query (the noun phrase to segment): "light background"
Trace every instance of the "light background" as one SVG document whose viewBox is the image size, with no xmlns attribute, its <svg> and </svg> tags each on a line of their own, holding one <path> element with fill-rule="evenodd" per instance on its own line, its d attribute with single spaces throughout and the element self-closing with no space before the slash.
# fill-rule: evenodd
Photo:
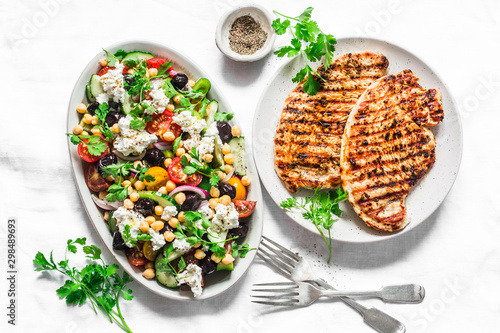
<svg viewBox="0 0 500 333">
<path fill-rule="evenodd" d="M 89 60 L 103 47 L 123 39 L 141 39 L 163 43 L 188 55 L 206 71 L 223 92 L 233 108 L 247 136 L 251 133 L 253 114 L 264 85 L 284 61 L 271 55 L 256 63 L 236 63 L 224 57 L 215 46 L 214 35 L 218 18 L 226 9 L 246 3 L 242 1 L 96 1 L 58 0 L 2 1 L 0 5 L 1 118 L 0 123 L 0 208 L 1 227 L 0 268 L 0 292 L 1 324 L 9 332 L 120 332 L 119 328 L 94 315 L 90 307 L 71 308 L 58 298 L 55 291 L 63 282 L 60 276 L 35 273 L 31 262 L 37 250 L 61 255 L 67 239 L 85 236 L 92 243 L 104 248 L 84 211 L 71 174 L 65 133 L 67 106 L 74 83 Z M 431 217 L 409 233 L 380 243 L 364 245 L 335 243 L 333 264 L 326 265 L 327 255 L 321 238 L 303 229 L 285 216 L 264 191 L 264 234 L 296 250 L 312 261 L 318 274 L 339 288 L 375 288 L 385 284 L 415 282 L 426 286 L 426 300 L 418 305 L 386 304 L 378 300 L 364 300 L 363 304 L 376 306 L 404 322 L 409 332 L 495 332 L 500 326 L 499 278 L 500 272 L 499 143 L 500 47 L 500 2 L 494 1 L 285 1 L 269 0 L 261 3 L 266 7 L 296 16 L 309 5 L 314 7 L 313 17 L 323 30 L 338 37 L 363 36 L 387 40 L 411 51 L 434 68 L 446 83 L 457 101 L 463 121 L 464 145 L 462 166 L 454 187 L 442 205 Z M 211 332 L 371 332 L 356 312 L 337 300 L 304 308 L 278 310 L 250 303 L 251 284 L 285 279 L 257 260 L 242 280 L 222 296 L 196 303 L 181 303 L 162 298 L 133 283 L 135 299 L 122 305 L 128 324 L 134 331 Z M 7 326 L 6 227 L 8 217 L 18 218 L 18 258 L 19 266 L 17 327 Z M 278 36 L 275 46 L 285 45 L 288 39 Z"/>
</svg>

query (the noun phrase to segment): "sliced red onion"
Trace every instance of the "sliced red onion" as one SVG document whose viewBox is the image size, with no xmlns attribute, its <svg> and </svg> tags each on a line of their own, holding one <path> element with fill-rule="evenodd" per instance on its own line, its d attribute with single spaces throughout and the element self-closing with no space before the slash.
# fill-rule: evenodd
<svg viewBox="0 0 500 333">
<path fill-rule="evenodd" d="M 146 150 L 145 150 L 139 155 L 132 155 L 126 156 L 116 149 L 113 149 L 112 151 L 119 159 L 127 161 L 133 161 L 140 160 L 145 156 L 146 152 Z"/>
<path fill-rule="evenodd" d="M 158 141 L 160 142 L 153 143 L 153 146 L 158 149 L 162 151 L 172 150 L 173 148 L 173 144 L 171 143 L 167 143 L 162 141 Z"/>
<path fill-rule="evenodd" d="M 200 205 L 197 210 L 198 212 L 204 207 L 209 205 L 209 202 L 207 200 L 203 200 L 200 204 Z"/>
<path fill-rule="evenodd" d="M 201 199 L 206 199 L 209 195 L 210 194 L 206 191 L 200 188 L 194 186 L 186 185 L 182 185 L 184 186 L 179 186 L 177 187 L 168 194 L 171 196 L 172 196 L 180 192 L 190 191 L 198 194 L 203 198 Z"/>
<path fill-rule="evenodd" d="M 234 168 L 231 168 L 231 170 L 226 176 L 224 179 L 221 180 L 224 182 L 226 182 L 233 176 L 234 172 Z"/>
<path fill-rule="evenodd" d="M 169 69 L 168 71 L 170 76 L 172 77 L 176 75 L 177 74 L 179 73 L 177 72 L 173 69 Z"/>
<path fill-rule="evenodd" d="M 110 203 L 105 200 L 100 199 L 96 196 L 95 195 L 91 195 L 92 198 L 95 204 L 99 207 L 105 210 L 114 210 L 118 208 L 123 205 L 123 203 L 119 201 L 112 202 Z"/>
</svg>

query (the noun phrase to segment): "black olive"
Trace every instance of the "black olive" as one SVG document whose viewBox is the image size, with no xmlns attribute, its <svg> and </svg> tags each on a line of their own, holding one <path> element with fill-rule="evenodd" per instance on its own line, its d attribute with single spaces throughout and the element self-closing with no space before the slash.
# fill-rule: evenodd
<svg viewBox="0 0 500 333">
<path fill-rule="evenodd" d="M 95 101 L 91 103 L 87 106 L 87 112 L 92 115 L 95 115 L 95 111 L 99 106 L 100 104 L 96 101 Z"/>
<path fill-rule="evenodd" d="M 131 85 L 135 82 L 135 78 L 134 78 L 128 74 L 124 74 L 124 81 L 128 84 L 124 85 L 124 89 L 128 91 L 130 89 L 130 85 Z"/>
<path fill-rule="evenodd" d="M 217 265 L 213 260 L 211 260 L 210 256 L 207 255 L 201 262 L 200 260 L 200 266 L 202 269 L 202 273 L 206 275 L 209 274 L 210 274 L 216 271 Z"/>
<path fill-rule="evenodd" d="M 232 138 L 233 137 L 231 131 L 232 129 L 230 125 L 226 122 L 217 121 L 216 123 L 219 134 L 220 137 L 223 143 L 225 143 L 229 142 Z"/>
<path fill-rule="evenodd" d="M 119 231 L 115 231 L 113 235 L 113 244 L 112 242 L 113 249 L 118 250 L 125 250 L 127 247 L 124 242 L 123 238 L 120 232 Z"/>
<path fill-rule="evenodd" d="M 154 208 L 156 204 L 152 199 L 146 198 L 139 198 L 135 203 L 133 209 L 139 213 L 146 217 L 152 215 L 153 215 Z"/>
<path fill-rule="evenodd" d="M 144 159 L 149 165 L 154 166 L 162 165 L 165 159 L 165 156 L 162 151 L 156 148 L 154 148 L 147 151 L 144 157 Z"/>
<path fill-rule="evenodd" d="M 234 199 L 236 195 L 236 188 L 228 183 L 226 182 L 219 182 L 218 187 L 220 194 L 220 196 L 227 195 L 232 199 Z"/>
<path fill-rule="evenodd" d="M 163 228 L 159 231 L 159 234 L 162 235 L 167 231 L 175 232 L 174 228 L 173 228 L 167 223 L 165 223 Z"/>
<path fill-rule="evenodd" d="M 109 153 L 101 158 L 97 163 L 97 169 L 99 173 L 102 173 L 102 168 L 106 166 L 108 166 L 112 164 L 116 164 L 117 162 L 117 157 L 113 153 Z"/>
<path fill-rule="evenodd" d="M 171 82 L 174 87 L 178 89 L 182 89 L 188 82 L 188 78 L 186 74 L 182 73 L 178 73 L 176 74 L 175 74 L 171 81 Z"/>
<path fill-rule="evenodd" d="M 112 111 L 110 111 L 107 115 L 105 119 L 106 124 L 110 127 L 111 127 L 119 121 L 124 115 L 118 112 Z"/>
<path fill-rule="evenodd" d="M 247 224 L 243 224 L 239 223 L 241 224 L 237 227 L 232 229 L 231 230 L 230 232 L 233 237 L 237 237 L 236 236 L 240 239 L 244 238 L 247 235 L 249 228 Z"/>
<path fill-rule="evenodd" d="M 197 266 L 199 265 L 199 261 L 195 256 L 194 258 L 194 254 L 196 250 L 195 248 L 191 248 L 191 250 L 185 254 L 183 256 L 186 266 L 188 266 L 191 264 L 193 264 Z"/>
<path fill-rule="evenodd" d="M 190 192 L 188 192 L 184 195 L 186 195 L 186 199 L 181 206 L 181 211 L 196 211 L 199 207 L 201 203 L 202 200 L 200 195 L 196 193 Z"/>
</svg>

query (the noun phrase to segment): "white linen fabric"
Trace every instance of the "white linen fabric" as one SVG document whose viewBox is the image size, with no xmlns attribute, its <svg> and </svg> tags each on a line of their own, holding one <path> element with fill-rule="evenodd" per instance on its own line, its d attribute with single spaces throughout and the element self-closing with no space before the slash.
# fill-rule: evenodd
<svg viewBox="0 0 500 333">
<path fill-rule="evenodd" d="M 89 60 L 104 47 L 119 40 L 140 39 L 166 44 L 184 53 L 205 69 L 230 102 L 243 128 L 243 133 L 250 139 L 254 109 L 267 81 L 285 60 L 270 55 L 256 63 L 238 63 L 224 57 L 217 49 L 213 38 L 217 21 L 224 10 L 243 4 L 237 0 L 148 1 L 2 0 L 0 4 L 1 39 L 0 44 L 0 88 L 2 99 L 0 129 L 0 219 L 0 283 L 1 325 L 3 332 L 120 332 L 120 328 L 95 315 L 88 303 L 80 307 L 67 306 L 54 292 L 64 281 L 59 275 L 34 272 L 32 261 L 37 251 L 62 256 L 67 238 L 86 237 L 92 243 L 105 248 L 86 215 L 72 177 L 65 134 L 67 106 L 74 83 Z M 500 3 L 495 0 L 473 1 L 312 1 L 308 2 L 268 0 L 263 6 L 296 16 L 308 5 L 314 6 L 313 18 L 324 31 L 337 37 L 364 36 L 387 40 L 411 51 L 435 69 L 448 85 L 459 107 L 463 122 L 464 146 L 462 166 L 454 187 L 439 209 L 415 229 L 398 237 L 373 244 L 334 243 L 333 264 L 326 264 L 328 255 L 321 237 L 306 231 L 287 217 L 274 203 L 264 189 L 264 234 L 302 254 L 313 263 L 318 274 L 338 288 L 366 289 L 399 283 L 420 283 L 428 291 L 423 303 L 416 305 L 386 304 L 378 300 L 362 300 L 363 304 L 378 307 L 404 322 L 409 332 L 494 332 L 500 327 L 500 250 L 499 133 L 500 70 L 498 58 L 500 51 Z M 339 301 L 330 301 L 304 308 L 276 309 L 250 303 L 251 284 L 286 280 L 257 259 L 245 277 L 235 286 L 219 297 L 199 302 L 176 302 L 157 296 L 136 283 L 131 284 L 135 297 L 131 302 L 122 302 L 122 310 L 129 325 L 135 332 L 166 330 L 176 332 L 372 332 L 356 312 Z M 7 220 L 10 216 L 17 218 L 17 320 L 15 326 L 7 324 Z M 277 37 L 274 49 L 289 42 L 287 37 Z M 112 263 L 111 254 L 104 249 L 104 256 Z"/>
</svg>

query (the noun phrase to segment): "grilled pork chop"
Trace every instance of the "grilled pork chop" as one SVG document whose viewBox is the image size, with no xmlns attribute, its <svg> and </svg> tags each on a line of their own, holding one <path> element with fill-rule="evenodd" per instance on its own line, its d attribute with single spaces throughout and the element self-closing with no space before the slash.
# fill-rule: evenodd
<svg viewBox="0 0 500 333">
<path fill-rule="evenodd" d="M 357 54 L 347 54 L 333 60 L 332 64 L 325 72 L 323 64 L 316 70 L 327 82 L 318 79 L 321 84 L 321 88 L 316 95 L 311 96 L 303 91 L 304 80 L 287 96 L 275 137 L 275 169 L 278 175 L 284 182 L 287 189 L 292 192 L 296 192 L 300 187 L 311 188 L 333 188 L 340 184 L 340 153 L 341 139 L 348 116 L 361 94 L 376 80 L 386 75 L 388 64 L 386 57 L 378 53 L 365 52 Z"/>
<path fill-rule="evenodd" d="M 435 138 L 428 127 L 438 124 L 443 118 L 443 111 L 440 92 L 433 89 L 425 90 L 418 84 L 418 80 L 409 69 L 395 75 L 389 75 L 378 80 L 363 93 L 349 117 L 342 140 L 341 163 L 342 186 L 348 193 L 348 198 L 357 214 L 370 226 L 376 229 L 387 231 L 395 231 L 404 228 L 409 221 L 406 215 L 405 199 L 409 191 L 427 172 L 435 163 Z"/>
</svg>

